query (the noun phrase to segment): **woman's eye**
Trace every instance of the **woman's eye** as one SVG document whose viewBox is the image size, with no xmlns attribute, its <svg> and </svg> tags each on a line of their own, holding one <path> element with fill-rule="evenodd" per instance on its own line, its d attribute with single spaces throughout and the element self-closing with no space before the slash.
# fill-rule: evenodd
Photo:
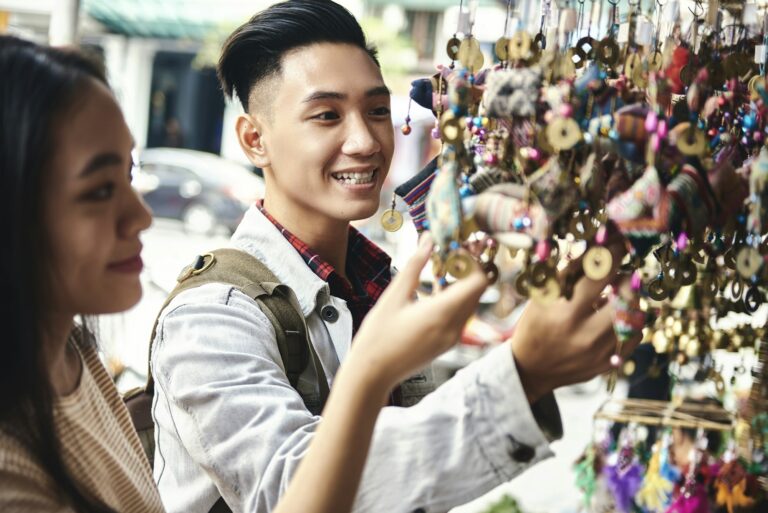
<svg viewBox="0 0 768 513">
<path fill-rule="evenodd" d="M 334 112 L 330 111 L 328 111 L 317 115 L 312 119 L 317 119 L 321 121 L 331 121 L 339 119 L 339 115 Z"/>
<path fill-rule="evenodd" d="M 84 195 L 84 199 L 90 201 L 103 201 L 107 200 L 111 198 L 114 192 L 115 186 L 113 183 L 108 183 L 93 189 L 88 192 Z"/>
</svg>

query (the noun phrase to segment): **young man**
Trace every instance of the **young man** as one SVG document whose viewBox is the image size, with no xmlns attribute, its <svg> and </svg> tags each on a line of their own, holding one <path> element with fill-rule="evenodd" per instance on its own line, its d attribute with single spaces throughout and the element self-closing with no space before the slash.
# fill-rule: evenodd
<svg viewBox="0 0 768 513">
<path fill-rule="evenodd" d="M 265 171 L 265 200 L 249 210 L 232 239 L 232 245 L 257 257 L 294 291 L 307 322 L 310 338 L 330 385 L 349 348 L 354 333 L 390 279 L 390 258 L 348 224 L 374 214 L 393 153 L 393 130 L 389 108 L 390 97 L 376 59 L 355 19 L 343 8 L 328 0 L 296 0 L 271 6 L 235 31 L 225 45 L 218 70 L 226 94 L 238 97 L 245 110 L 236 127 L 240 143 L 251 162 Z M 609 368 L 608 360 L 616 345 L 609 309 L 594 306 L 607 282 L 580 280 L 571 299 L 547 310 L 531 304 L 522 318 L 514 338 L 464 370 L 434 392 L 427 372 L 405 382 L 391 402 L 410 408 L 386 407 L 379 418 L 355 506 L 356 511 L 444 511 L 473 499 L 550 455 L 549 441 L 561 435 L 559 415 L 551 391 L 558 386 L 581 381 Z M 271 512 L 305 452 L 321 419 L 309 411 L 318 409 L 319 388 L 314 367 L 309 365 L 294 390 L 285 375 L 272 324 L 254 301 L 228 285 L 208 284 L 180 294 L 163 312 L 153 346 L 152 368 L 155 378 L 156 459 L 154 472 L 168 512 L 205 513 L 222 497 L 235 512 Z M 387 344 L 387 333 L 381 333 L 381 344 Z"/>
</svg>

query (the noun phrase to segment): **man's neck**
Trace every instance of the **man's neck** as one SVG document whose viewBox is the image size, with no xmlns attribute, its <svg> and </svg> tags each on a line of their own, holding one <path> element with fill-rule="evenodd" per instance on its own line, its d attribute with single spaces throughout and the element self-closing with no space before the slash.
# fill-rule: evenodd
<svg viewBox="0 0 768 513">
<path fill-rule="evenodd" d="M 285 200 L 280 201 L 275 198 L 271 202 L 268 194 L 264 200 L 264 209 L 285 228 L 313 250 L 324 261 L 333 267 L 337 273 L 346 278 L 346 266 L 349 230 L 349 222 L 325 218 L 316 213 L 303 210 Z"/>
</svg>

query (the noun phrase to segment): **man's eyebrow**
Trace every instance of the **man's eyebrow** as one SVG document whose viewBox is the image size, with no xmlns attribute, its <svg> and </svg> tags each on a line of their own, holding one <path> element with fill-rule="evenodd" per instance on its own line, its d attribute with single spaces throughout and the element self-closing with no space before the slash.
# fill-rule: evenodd
<svg viewBox="0 0 768 513">
<path fill-rule="evenodd" d="M 303 101 L 303 103 L 309 103 L 321 100 L 344 100 L 348 98 L 348 94 L 332 91 L 315 91 L 306 97 Z M 391 92 L 387 86 L 382 85 L 371 88 L 364 93 L 365 97 L 386 96 L 391 96 Z"/>
<path fill-rule="evenodd" d="M 331 99 L 338 100 L 343 100 L 347 98 L 347 95 L 342 93 L 330 91 L 316 91 L 304 98 L 303 103 L 309 103 L 314 101 Z"/>
<path fill-rule="evenodd" d="M 119 155 L 115 153 L 101 153 L 92 158 L 80 173 L 79 177 L 84 178 L 98 171 L 111 166 L 119 166 L 123 164 L 123 158 Z"/>
<path fill-rule="evenodd" d="M 383 85 L 382 86 L 378 86 L 368 90 L 365 94 L 366 97 L 381 96 L 391 96 L 391 92 L 387 86 Z"/>
</svg>

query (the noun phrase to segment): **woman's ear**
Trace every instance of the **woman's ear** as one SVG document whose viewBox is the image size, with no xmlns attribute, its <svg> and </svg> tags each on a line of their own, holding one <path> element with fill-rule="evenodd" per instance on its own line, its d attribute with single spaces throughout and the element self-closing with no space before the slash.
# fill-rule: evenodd
<svg viewBox="0 0 768 513">
<path fill-rule="evenodd" d="M 264 137 L 263 130 L 264 126 L 258 119 L 246 113 L 239 116 L 236 122 L 236 132 L 239 143 L 245 154 L 251 163 L 260 168 L 264 168 L 269 167 L 270 161 Z"/>
</svg>

